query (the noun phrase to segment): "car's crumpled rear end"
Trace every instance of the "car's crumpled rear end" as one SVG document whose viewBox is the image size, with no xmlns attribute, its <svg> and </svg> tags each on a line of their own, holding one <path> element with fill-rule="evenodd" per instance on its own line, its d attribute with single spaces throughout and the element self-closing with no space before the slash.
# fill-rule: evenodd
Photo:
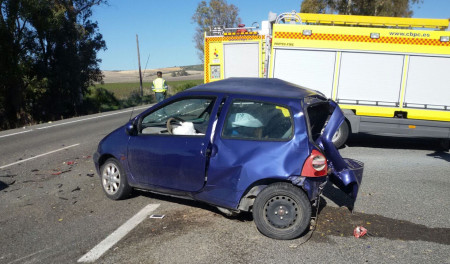
<svg viewBox="0 0 450 264">
<path fill-rule="evenodd" d="M 362 179 L 364 164 L 357 160 L 342 157 L 332 141 L 333 136 L 345 119 L 343 113 L 337 104 L 333 100 L 321 101 L 314 98 L 304 99 L 307 106 L 308 119 L 311 136 L 315 143 L 326 157 L 328 165 L 329 178 L 332 183 L 351 197 L 353 202 L 353 203 L 348 206 L 352 209 L 354 205 Z"/>
</svg>

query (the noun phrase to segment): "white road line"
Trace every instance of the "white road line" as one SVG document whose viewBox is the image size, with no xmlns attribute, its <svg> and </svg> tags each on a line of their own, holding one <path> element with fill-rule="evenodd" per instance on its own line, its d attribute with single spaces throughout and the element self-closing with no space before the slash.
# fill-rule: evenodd
<svg viewBox="0 0 450 264">
<path fill-rule="evenodd" d="M 21 163 L 34 159 L 51 154 L 59 151 L 74 147 L 80 145 L 80 143 L 78 143 L 76 144 L 62 148 L 45 153 L 29 158 L 22 160 L 20 160 L 16 162 L 5 165 L 0 167 L 0 169 L 4 169 L 4 168 L 8 167 Z"/>
<path fill-rule="evenodd" d="M 47 248 L 40 250 L 36 252 L 20 258 L 10 262 L 8 263 L 11 264 L 15 263 L 20 262 L 25 259 L 28 258 L 29 258 L 36 255 L 41 253 L 50 249 L 51 248 Z"/>
<path fill-rule="evenodd" d="M 99 258 L 108 250 L 113 246 L 140 223 L 149 216 L 152 212 L 158 208 L 160 204 L 150 204 L 145 207 L 116 230 L 96 246 L 78 260 L 78 262 L 94 262 Z"/>
<path fill-rule="evenodd" d="M 31 129 L 32 130 L 20 131 L 22 132 L 13 133 L 5 135 L 0 136 L 0 138 L 11 136 L 25 133 L 30 132 L 33 130 Z"/>
<path fill-rule="evenodd" d="M 37 128 L 39 130 L 55 127 L 74 123 L 85 121 L 93 119 L 96 119 L 109 116 L 116 115 L 124 113 L 129 112 L 136 110 L 139 110 L 144 109 L 149 107 L 147 105 L 146 107 L 142 107 L 133 109 L 126 110 L 124 111 L 107 114 L 99 116 L 91 117 L 77 120 L 51 125 L 43 127 Z"/>
<path fill-rule="evenodd" d="M 69 124 L 74 123 L 85 121 L 93 119 L 96 119 L 109 116 L 120 114 L 137 110 L 145 109 L 149 107 L 150 106 L 144 106 L 146 107 L 141 107 L 127 110 L 119 112 L 107 114 L 99 116 L 92 117 L 76 120 L 47 126 L 38 128 L 35 129 L 40 130 L 41 130 L 50 128 Z M 30 129 L 25 131 L 14 133 L 9 134 L 0 136 L 0 138 L 8 137 L 11 136 L 25 133 L 29 132 L 34 131 L 34 129 Z"/>
</svg>

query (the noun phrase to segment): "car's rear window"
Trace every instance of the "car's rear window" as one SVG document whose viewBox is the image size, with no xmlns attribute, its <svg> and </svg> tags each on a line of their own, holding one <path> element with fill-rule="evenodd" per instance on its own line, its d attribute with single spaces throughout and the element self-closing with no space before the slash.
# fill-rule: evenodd
<svg viewBox="0 0 450 264">
<path fill-rule="evenodd" d="M 315 103 L 307 107 L 307 111 L 310 129 L 311 134 L 312 138 L 314 141 L 318 139 L 322 133 L 330 114 L 330 107 L 329 103 L 325 101 L 326 102 Z"/>
</svg>

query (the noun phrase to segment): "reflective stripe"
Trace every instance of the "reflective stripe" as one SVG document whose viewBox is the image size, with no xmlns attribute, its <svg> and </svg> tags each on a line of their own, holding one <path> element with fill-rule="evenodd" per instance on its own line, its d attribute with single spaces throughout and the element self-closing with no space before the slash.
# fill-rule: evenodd
<svg viewBox="0 0 450 264">
<path fill-rule="evenodd" d="M 158 92 L 166 92 L 167 88 L 167 86 L 164 79 L 160 78 L 158 78 L 153 81 L 153 91 Z"/>
</svg>

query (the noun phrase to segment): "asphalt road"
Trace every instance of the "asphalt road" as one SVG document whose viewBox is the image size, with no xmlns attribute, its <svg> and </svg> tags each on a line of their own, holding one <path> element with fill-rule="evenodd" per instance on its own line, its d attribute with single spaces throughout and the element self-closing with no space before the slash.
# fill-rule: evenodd
<svg viewBox="0 0 450 264">
<path fill-rule="evenodd" d="M 160 205 L 152 213 L 165 215 L 164 219 L 151 219 L 146 217 L 122 237 L 98 259 L 96 263 L 339 263 L 450 263 L 450 153 L 435 151 L 438 145 L 435 141 L 363 136 L 355 137 L 341 151 L 341 155 L 365 162 L 365 171 L 361 189 L 353 215 L 346 208 L 348 201 L 344 194 L 329 184 L 324 192 L 317 227 L 310 240 L 302 244 L 305 238 L 289 241 L 272 240 L 260 234 L 254 225 L 251 215 L 245 214 L 232 218 L 225 217 L 214 208 L 204 204 L 137 191 L 129 200 L 111 201 L 103 194 L 91 157 L 100 139 L 129 119 L 131 111 L 125 110 L 72 119 L 7 131 L 0 132 L 0 263 L 76 263 L 105 239 L 119 229 L 149 204 Z M 353 237 L 353 230 L 358 224 L 366 227 L 370 234 L 358 239 Z"/>
</svg>

